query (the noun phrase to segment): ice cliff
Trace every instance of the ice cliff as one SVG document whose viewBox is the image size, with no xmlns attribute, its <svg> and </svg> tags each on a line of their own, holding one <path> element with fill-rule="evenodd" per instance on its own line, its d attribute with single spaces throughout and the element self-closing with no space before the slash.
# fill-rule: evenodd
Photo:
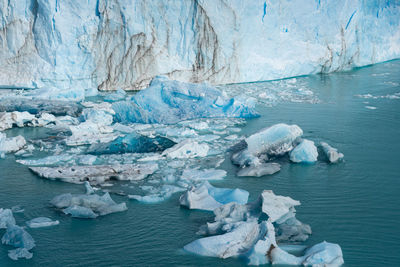
<svg viewBox="0 0 400 267">
<path fill-rule="evenodd" d="M 154 76 L 162 74 L 174 79 L 193 82 L 207 81 L 215 84 L 267 80 L 314 73 L 341 70 L 388 60 L 400 57 L 400 5 L 398 1 L 340 0 L 336 1 L 318 0 L 313 1 L 265 0 L 244 1 L 240 0 L 196 0 L 178 1 L 156 0 L 97 0 L 75 1 L 41 0 L 0 0 L 0 88 L 50 88 L 67 89 L 72 88 L 109 90 L 122 89 L 137 89 L 146 86 Z"/>
</svg>

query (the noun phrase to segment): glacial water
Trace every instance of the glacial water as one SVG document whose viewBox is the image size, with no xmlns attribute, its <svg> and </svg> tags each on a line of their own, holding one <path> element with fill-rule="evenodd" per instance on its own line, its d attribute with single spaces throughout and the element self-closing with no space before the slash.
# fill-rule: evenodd
<svg viewBox="0 0 400 267">
<path fill-rule="evenodd" d="M 254 199 L 264 189 L 272 189 L 276 194 L 285 195 L 301 201 L 302 205 L 297 208 L 297 218 L 303 222 L 311 225 L 313 233 L 306 244 L 312 245 L 324 240 L 341 245 L 346 266 L 400 266 L 400 166 L 400 101 L 395 94 L 400 92 L 400 60 L 385 63 L 341 73 L 307 76 L 289 80 L 223 86 L 230 92 L 251 93 L 255 87 L 258 93 L 254 96 L 260 100 L 258 107 L 261 117 L 247 121 L 239 135 L 249 135 L 262 128 L 281 122 L 299 125 L 304 131 L 304 137 L 316 141 L 326 141 L 345 155 L 345 162 L 333 165 L 320 161 L 312 165 L 283 163 L 281 171 L 273 175 L 259 178 L 235 177 L 236 167 L 231 164 L 228 155 L 221 167 L 229 173 L 224 180 L 211 183 L 217 186 L 242 188 L 250 192 L 250 198 Z M 18 205 L 25 209 L 24 213 L 14 213 L 18 225 L 24 225 L 27 220 L 41 216 L 46 216 L 60 221 L 60 225 L 47 228 L 27 229 L 36 241 L 33 259 L 13 261 L 7 257 L 8 246 L 0 245 L 0 266 L 241 266 L 245 263 L 239 259 L 221 259 L 201 257 L 185 253 L 180 248 L 199 237 L 195 234 L 199 226 L 213 219 L 212 213 L 188 210 L 178 205 L 179 192 L 170 199 L 160 204 L 144 204 L 113 194 L 113 200 L 127 202 L 128 210 L 91 220 L 74 219 L 61 213 L 50 206 L 49 200 L 56 195 L 69 192 L 84 193 L 84 186 L 42 179 L 30 172 L 26 166 L 15 163 L 15 156 L 9 155 L 0 161 L 0 207 L 7 208 Z M 259 95 L 260 90 L 273 90 L 279 87 L 284 89 L 290 86 L 298 93 L 297 97 L 281 94 L 281 98 L 270 106 Z M 26 139 L 46 136 L 46 130 L 41 128 L 20 128 L 6 131 L 8 136 L 23 134 Z M 308 95 L 310 91 L 316 97 L 302 102 L 302 94 Z M 367 94 L 386 97 L 358 97 Z"/>
</svg>

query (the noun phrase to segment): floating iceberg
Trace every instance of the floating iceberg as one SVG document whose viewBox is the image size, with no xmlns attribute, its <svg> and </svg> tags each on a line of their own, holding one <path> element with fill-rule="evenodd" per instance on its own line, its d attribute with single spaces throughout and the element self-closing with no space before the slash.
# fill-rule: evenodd
<svg viewBox="0 0 400 267">
<path fill-rule="evenodd" d="M 68 127 L 73 134 L 67 138 L 65 142 L 69 146 L 75 146 L 91 144 L 106 142 L 111 142 L 119 136 L 113 133 L 113 128 L 109 126 L 105 125 L 97 124 L 91 121 L 87 121 L 77 125 L 72 125 Z"/>
<path fill-rule="evenodd" d="M 144 136 L 136 133 L 132 133 L 123 137 L 119 137 L 113 141 L 108 143 L 104 143 L 94 144 L 88 149 L 88 153 L 97 155 L 104 154 L 110 154 L 133 153 L 141 153 L 158 152 L 163 151 L 174 146 L 176 143 L 167 138 L 158 136 L 154 137 L 150 137 Z M 177 156 L 177 152 L 171 153 L 170 157 Z"/>
<path fill-rule="evenodd" d="M 8 245 L 13 246 L 18 249 L 14 251 L 9 251 L 9 257 L 15 260 L 21 257 L 24 257 L 28 259 L 32 257 L 32 254 L 28 251 L 35 247 L 35 242 L 31 235 L 27 232 L 21 227 L 16 225 L 8 225 L 5 233 L 2 238 L 2 243 Z"/>
<path fill-rule="evenodd" d="M 62 180 L 60 181 L 75 183 L 81 183 L 85 181 L 89 181 L 92 183 L 102 183 L 110 179 L 125 180 L 141 180 L 154 173 L 158 168 L 158 164 L 149 163 L 144 164 L 135 164 L 113 165 L 97 165 L 83 166 L 61 167 L 29 167 L 33 172 L 44 178 Z"/>
<path fill-rule="evenodd" d="M 8 112 L 1 114 L 0 115 L 0 131 L 4 131 L 4 130 L 12 128 L 14 125 L 18 127 L 23 127 L 29 123 L 31 123 L 36 117 L 28 112 L 21 112 L 16 111 L 12 112 Z"/>
<path fill-rule="evenodd" d="M 26 141 L 24 137 L 22 136 L 15 136 L 17 137 L 6 138 L 3 143 L 2 148 L 0 146 L 0 151 L 4 151 L 6 153 L 11 153 L 16 152 L 20 150 L 26 145 Z"/>
<path fill-rule="evenodd" d="M 276 163 L 262 163 L 255 165 L 251 165 L 247 167 L 240 169 L 237 174 L 239 176 L 251 176 L 260 177 L 266 175 L 271 175 L 279 171 L 280 171 L 280 164 Z"/>
<path fill-rule="evenodd" d="M 62 209 L 65 214 L 71 214 L 72 217 L 83 218 L 94 218 L 116 212 L 121 212 L 127 210 L 126 204 L 123 202 L 119 204 L 115 203 L 110 196 L 109 193 L 105 193 L 102 197 L 96 194 L 89 194 L 73 195 L 69 193 L 56 196 L 51 200 L 51 204 L 57 208 Z"/>
<path fill-rule="evenodd" d="M 259 199 L 261 203 L 261 211 L 268 215 L 272 223 L 273 222 L 277 221 L 281 219 L 290 212 L 293 207 L 300 205 L 300 202 L 289 197 L 282 196 L 276 195 L 270 190 L 264 190 L 261 195 Z"/>
<path fill-rule="evenodd" d="M 132 199 L 136 200 L 140 202 L 150 204 L 159 203 L 164 201 L 168 199 L 175 193 L 184 191 L 187 189 L 178 186 L 170 185 L 163 185 L 162 187 L 158 189 L 154 189 L 150 190 L 150 194 L 144 196 L 136 195 L 128 195 L 129 198 Z"/>
<path fill-rule="evenodd" d="M 187 190 L 180 198 L 180 204 L 190 209 L 194 209 L 207 210 L 211 211 L 225 204 L 232 202 L 243 204 L 247 203 L 249 194 L 247 191 L 240 189 L 236 189 L 218 188 L 214 187 L 206 181 L 196 187 L 193 187 Z"/>
<path fill-rule="evenodd" d="M 304 139 L 290 152 L 290 159 L 292 162 L 299 163 L 312 163 L 317 161 L 318 155 L 318 151 L 313 141 L 308 140 Z"/>
<path fill-rule="evenodd" d="M 250 118 L 257 117 L 258 113 L 255 110 L 255 99 L 246 98 L 229 98 L 222 92 L 206 84 L 201 84 L 187 83 L 171 80 L 164 76 L 158 76 L 152 80 L 149 87 L 139 92 L 133 96 L 130 101 L 113 102 L 113 108 L 116 113 L 115 117 L 118 122 L 145 123 L 158 123 L 171 124 L 179 121 L 200 118 L 231 117 L 244 118 Z"/>
<path fill-rule="evenodd" d="M 15 225 L 16 223 L 16 222 L 13 215 L 12 210 L 8 209 L 6 209 L 0 208 L 0 229 L 6 229 L 8 225 Z"/>
<path fill-rule="evenodd" d="M 27 226 L 31 228 L 36 228 L 47 227 L 57 225 L 59 224 L 59 221 L 57 220 L 54 221 L 49 218 L 45 217 L 38 217 L 26 222 Z"/>
<path fill-rule="evenodd" d="M 176 158 L 181 159 L 188 158 L 203 157 L 207 156 L 209 150 L 209 146 L 206 144 L 199 144 L 199 143 L 195 141 L 190 139 L 187 139 L 167 149 L 161 154 L 169 158 L 174 159 Z"/>
<path fill-rule="evenodd" d="M 321 142 L 320 145 L 323 151 L 330 163 L 336 163 L 340 161 L 344 158 L 344 155 L 337 150 L 337 149 L 332 147 L 328 144 L 324 142 Z"/>
<path fill-rule="evenodd" d="M 114 102 L 122 100 L 126 98 L 127 97 L 127 93 L 123 90 L 121 89 L 117 89 L 115 92 L 108 94 L 104 97 L 104 101 L 109 102 Z"/>
<path fill-rule="evenodd" d="M 247 148 L 250 153 L 256 156 L 263 154 L 272 155 L 281 155 L 293 149 L 293 142 L 304 133 L 299 126 L 295 125 L 289 125 L 281 123 L 272 126 L 264 129 L 252 135 L 245 139 L 245 141 L 247 144 Z"/>
<path fill-rule="evenodd" d="M 304 256 L 297 257 L 283 250 L 278 247 L 271 250 L 270 255 L 273 264 L 292 265 L 315 266 L 330 266 L 334 267 L 336 266 L 340 266 L 344 263 L 342 251 L 339 245 L 330 243 L 324 241 L 311 247 L 305 251 Z"/>
</svg>

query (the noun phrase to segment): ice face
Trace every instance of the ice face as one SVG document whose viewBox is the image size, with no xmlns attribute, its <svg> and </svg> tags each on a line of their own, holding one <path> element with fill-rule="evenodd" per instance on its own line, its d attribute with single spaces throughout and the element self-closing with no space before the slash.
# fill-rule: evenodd
<svg viewBox="0 0 400 267">
<path fill-rule="evenodd" d="M 26 222 L 26 225 L 27 223 L 28 227 L 33 228 L 50 227 L 51 226 L 58 225 L 59 223 L 59 221 L 57 220 L 54 221 L 49 218 L 45 217 L 38 217 Z"/>
<path fill-rule="evenodd" d="M 261 154 L 277 155 L 281 155 L 291 150 L 292 150 L 294 141 L 303 134 L 302 129 L 296 125 L 289 125 L 281 123 L 272 126 L 264 129 L 252 135 L 245 139 L 248 146 L 248 151 L 252 154 L 257 156 Z"/>
<path fill-rule="evenodd" d="M 259 116 L 254 109 L 255 103 L 252 99 L 236 98 L 229 98 L 217 89 L 205 84 L 198 84 L 186 83 L 170 80 L 165 77 L 156 77 L 152 81 L 149 87 L 132 96 L 130 101 L 117 102 L 113 103 L 113 108 L 116 114 L 115 117 L 118 122 L 147 123 L 159 123 L 170 124 L 185 120 L 200 118 L 227 117 L 246 118 L 251 118 Z"/>
<path fill-rule="evenodd" d="M 331 164 L 332 163 L 336 163 L 342 160 L 344 156 L 341 152 L 340 154 L 337 149 L 332 147 L 328 144 L 325 142 L 321 142 L 320 145 L 325 155 Z"/>
<path fill-rule="evenodd" d="M 234 189 L 220 188 L 214 187 L 206 181 L 199 186 L 188 189 L 180 198 L 180 204 L 190 209 L 194 209 L 207 210 L 211 211 L 225 204 L 233 202 L 241 204 L 247 203 L 248 198 L 249 194 L 247 191 L 240 189 Z"/>
<path fill-rule="evenodd" d="M 110 154 L 133 153 L 139 153 L 160 152 L 172 147 L 177 144 L 171 140 L 167 138 L 158 136 L 154 137 L 148 137 L 140 135 L 136 133 L 132 133 L 123 137 L 119 137 L 113 141 L 108 143 L 104 143 L 94 144 L 88 149 L 88 153 L 97 155 L 102 154 Z M 177 156 L 172 152 L 170 156 Z"/>
<path fill-rule="evenodd" d="M 77 3 L 27 0 L 6 2 L 0 9 L 2 16 L 0 22 L 7 34 L 2 34 L 2 49 L 0 55 L 0 86 L 8 88 L 46 88 L 42 94 L 44 98 L 52 95 L 53 88 L 63 89 L 63 98 L 79 98 L 86 89 L 98 88 L 102 90 L 133 89 L 144 87 L 155 75 L 164 74 L 179 80 L 200 82 L 207 81 L 217 84 L 239 82 L 262 81 L 321 72 L 327 72 L 371 64 L 399 57 L 399 6 L 397 1 L 380 1 L 366 2 L 361 0 L 349 1 L 341 0 L 322 4 L 318 1 L 302 2 L 267 2 L 259 0 L 244 4 L 242 0 L 190 1 L 119 1 L 117 6 L 111 1 L 81 1 Z"/>
<path fill-rule="evenodd" d="M 8 225 L 15 225 L 15 219 L 14 219 L 12 211 L 9 209 L 4 209 L 0 208 L 0 229 L 6 229 Z"/>
<path fill-rule="evenodd" d="M 317 161 L 318 155 L 318 151 L 313 141 L 308 140 L 304 139 L 305 140 L 302 140 L 300 144 L 295 147 L 290 153 L 290 159 L 292 162 L 299 163 L 312 163 Z"/>
<path fill-rule="evenodd" d="M 61 167 L 29 167 L 33 172 L 44 178 L 51 179 L 58 179 L 66 182 L 77 183 L 81 183 L 88 180 L 93 183 L 103 183 L 103 182 L 111 179 L 126 180 L 141 180 L 153 173 L 158 169 L 158 164 L 149 163 L 147 164 L 136 164 L 114 165 L 97 165 L 83 166 Z"/>
</svg>

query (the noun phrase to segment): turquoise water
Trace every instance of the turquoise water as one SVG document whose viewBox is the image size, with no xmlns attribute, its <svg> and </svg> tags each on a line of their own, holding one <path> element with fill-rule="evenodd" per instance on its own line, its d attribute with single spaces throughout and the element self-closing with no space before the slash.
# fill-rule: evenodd
<svg viewBox="0 0 400 267">
<path fill-rule="evenodd" d="M 297 210 L 297 219 L 312 226 L 313 234 L 305 244 L 315 244 L 324 240 L 340 244 L 344 254 L 345 266 L 400 266 L 400 196 L 399 154 L 400 148 L 400 99 L 366 99 L 355 96 L 359 94 L 386 95 L 400 92 L 400 61 L 393 61 L 348 72 L 297 78 L 297 82 L 307 86 L 319 100 L 316 104 L 285 102 L 270 107 L 259 105 L 258 110 L 262 116 L 243 125 L 241 134 L 248 135 L 264 127 L 281 122 L 298 124 L 304 131 L 304 136 L 315 141 L 324 140 L 345 154 L 345 162 L 334 166 L 320 161 L 313 165 L 282 164 L 282 170 L 275 175 L 258 178 L 240 178 L 235 176 L 236 167 L 231 164 L 228 157 L 221 167 L 229 172 L 224 181 L 212 183 L 217 186 L 242 188 L 248 190 L 253 199 L 264 189 L 272 189 L 276 194 L 285 195 L 301 201 L 302 205 Z M 181 247 L 199 237 L 195 233 L 201 225 L 213 218 L 209 212 L 191 211 L 179 207 L 179 193 L 163 203 L 150 205 L 141 204 L 118 195 L 111 195 L 118 202 L 127 201 L 128 211 L 109 215 L 92 220 L 73 219 L 50 207 L 49 200 L 56 195 L 67 192 L 83 193 L 82 186 L 41 179 L 30 172 L 27 167 L 16 163 L 14 156 L 8 156 L 0 162 L 0 207 L 22 206 L 26 212 L 15 215 L 18 224 L 23 225 L 26 220 L 40 216 L 47 216 L 60 221 L 60 225 L 54 227 L 28 230 L 36 242 L 33 259 L 14 262 L 7 257 L 8 246 L 0 245 L 0 266 L 225 266 L 240 266 L 244 263 L 239 259 L 219 259 L 199 257 L 182 252 Z M 26 137 L 37 137 L 45 135 L 45 129 L 24 128 L 7 131 L 8 135 L 22 134 Z M 273 85 L 271 81 L 255 85 L 259 87 Z M 252 88 L 255 84 L 239 85 Z M 369 109 L 364 106 L 373 106 L 377 109 Z"/>
</svg>

